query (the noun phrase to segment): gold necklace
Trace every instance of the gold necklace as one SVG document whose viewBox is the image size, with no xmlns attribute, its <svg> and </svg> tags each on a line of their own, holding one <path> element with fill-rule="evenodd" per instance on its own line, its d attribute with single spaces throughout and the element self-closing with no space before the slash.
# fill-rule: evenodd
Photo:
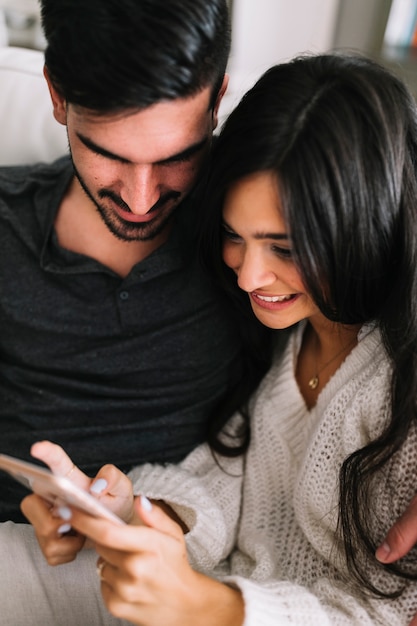
<svg viewBox="0 0 417 626">
<path fill-rule="evenodd" d="M 322 372 L 339 356 L 346 350 L 352 346 L 356 342 L 357 338 L 355 338 L 338 352 L 328 361 L 310 378 L 308 382 L 308 386 L 313 390 L 317 388 L 319 384 L 319 377 Z M 316 335 L 316 344 L 318 350 L 318 338 Z M 316 351 L 316 371 L 317 369 L 317 349 Z"/>
</svg>

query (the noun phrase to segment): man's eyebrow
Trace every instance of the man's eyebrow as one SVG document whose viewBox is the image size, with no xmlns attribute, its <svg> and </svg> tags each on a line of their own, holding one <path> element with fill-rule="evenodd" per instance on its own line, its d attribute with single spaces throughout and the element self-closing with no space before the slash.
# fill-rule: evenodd
<svg viewBox="0 0 417 626">
<path fill-rule="evenodd" d="M 195 155 L 197 153 L 204 149 L 209 142 L 209 135 L 206 135 L 203 139 L 188 147 L 179 153 L 157 162 L 157 164 L 163 165 L 178 161 L 184 161 Z"/>
<path fill-rule="evenodd" d="M 277 241 L 288 240 L 291 238 L 285 233 L 274 233 L 262 232 L 258 232 L 253 235 L 254 239 L 260 240 L 265 239 L 272 239 Z M 225 220 L 222 220 L 222 224 L 225 228 L 231 232 L 235 232 Z"/>
<path fill-rule="evenodd" d="M 163 165 L 179 161 L 186 160 L 203 149 L 207 144 L 209 140 L 209 136 L 207 134 L 203 139 L 189 146 L 182 151 L 178 153 L 156 162 L 155 165 Z M 124 163 L 132 163 L 132 161 L 109 151 L 98 145 L 90 139 L 78 132 L 77 136 L 82 143 L 91 151 L 108 159 Z"/>
</svg>

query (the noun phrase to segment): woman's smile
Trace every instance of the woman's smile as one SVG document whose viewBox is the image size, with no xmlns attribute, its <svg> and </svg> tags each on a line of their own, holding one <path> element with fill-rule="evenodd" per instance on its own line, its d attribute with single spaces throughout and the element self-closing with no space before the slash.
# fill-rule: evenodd
<svg viewBox="0 0 417 626">
<path fill-rule="evenodd" d="M 298 299 L 300 294 L 278 295 L 266 295 L 255 291 L 249 294 L 254 304 L 263 308 L 270 310 L 275 310 L 279 311 L 284 309 L 291 305 Z"/>
<path fill-rule="evenodd" d="M 257 318 L 268 327 L 277 329 L 286 328 L 300 321 L 318 313 L 318 309 L 308 293 L 293 259 L 291 237 L 284 220 L 278 182 L 276 176 L 268 171 L 261 171 L 241 179 L 233 184 L 226 195 L 223 211 L 223 260 L 236 274 L 239 287 L 248 293 L 253 311 Z"/>
</svg>

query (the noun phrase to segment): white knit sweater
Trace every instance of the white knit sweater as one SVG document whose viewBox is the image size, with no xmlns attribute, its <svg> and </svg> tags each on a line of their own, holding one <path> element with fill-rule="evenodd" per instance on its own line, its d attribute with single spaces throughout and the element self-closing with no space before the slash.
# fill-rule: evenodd
<svg viewBox="0 0 417 626">
<path fill-rule="evenodd" d="M 221 468 L 206 445 L 200 446 L 179 466 L 140 466 L 131 473 L 136 492 L 169 502 L 192 529 L 187 538 L 190 560 L 194 567 L 240 588 L 245 602 L 245 626 L 327 626 L 366 625 L 406 626 L 417 609 L 417 584 L 409 583 L 399 599 L 387 601 L 367 596 L 356 587 L 347 573 L 342 550 L 336 536 L 339 468 L 350 453 L 366 444 L 381 431 L 389 411 L 390 369 L 377 329 L 365 328 L 360 332 L 358 344 L 322 391 L 314 408 L 307 410 L 294 376 L 295 366 L 303 329 L 302 325 L 292 334 L 284 353 L 279 356 L 258 390 L 251 405 L 252 435 L 250 448 L 245 458 L 220 459 Z M 396 455 L 384 477 L 374 488 L 380 492 L 377 530 L 380 541 L 416 491 L 417 441 L 413 430 L 401 452 Z M 369 565 L 369 579 L 389 590 L 397 581 L 372 559 Z"/>
</svg>

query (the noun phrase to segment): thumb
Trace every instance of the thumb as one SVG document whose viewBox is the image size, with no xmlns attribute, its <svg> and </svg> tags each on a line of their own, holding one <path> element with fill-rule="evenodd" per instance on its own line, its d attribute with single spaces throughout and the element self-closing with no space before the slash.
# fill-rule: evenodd
<svg viewBox="0 0 417 626">
<path fill-rule="evenodd" d="M 105 464 L 98 472 L 94 479 L 89 490 L 95 494 L 108 494 L 112 496 L 119 496 L 129 498 L 133 501 L 133 495 L 132 484 L 128 476 L 114 465 L 110 464 Z"/>
<path fill-rule="evenodd" d="M 145 525 L 161 532 L 165 534 L 176 538 L 188 532 L 188 528 L 181 519 L 169 505 L 162 501 L 157 501 L 151 502 L 146 496 L 142 495 L 135 499 L 135 511 L 140 519 Z"/>
<path fill-rule="evenodd" d="M 126 522 L 131 521 L 134 514 L 133 506 L 134 500 L 132 483 L 128 477 L 120 470 L 116 466 L 108 464 L 101 468 L 92 482 L 89 490 L 92 494 L 100 499 L 103 504 L 109 508 Z"/>
<path fill-rule="evenodd" d="M 76 485 L 86 490 L 88 489 L 91 482 L 90 478 L 74 465 L 72 460 L 60 446 L 49 441 L 40 441 L 32 445 L 31 450 L 31 455 L 35 458 L 45 463 L 55 475 L 68 478 Z"/>
</svg>

